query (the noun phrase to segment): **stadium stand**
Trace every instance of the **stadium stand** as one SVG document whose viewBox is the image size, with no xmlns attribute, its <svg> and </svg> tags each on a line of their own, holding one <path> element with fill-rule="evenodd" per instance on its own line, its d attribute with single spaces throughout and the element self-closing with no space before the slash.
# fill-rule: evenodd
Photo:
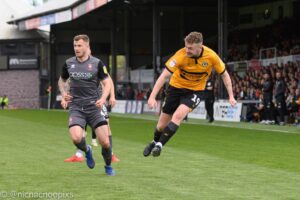
<svg viewBox="0 0 300 200">
<path fill-rule="evenodd" d="M 300 31 L 298 25 L 299 21 L 295 19 L 285 19 L 276 21 L 274 24 L 259 28 L 243 30 L 238 30 L 232 31 L 229 35 L 228 61 L 237 61 L 255 59 L 259 58 L 259 49 L 270 48 L 275 47 L 277 51 L 275 56 L 273 51 L 266 51 L 262 58 L 270 58 L 276 56 L 285 56 L 300 53 L 300 40 L 299 35 Z M 272 34 L 269 33 L 272 32 Z"/>
<path fill-rule="evenodd" d="M 229 35 L 228 64 L 232 66 L 237 65 L 244 65 L 245 69 L 241 70 L 237 67 L 231 67 L 231 73 L 230 74 L 232 78 L 234 94 L 236 99 L 242 101 L 253 101 L 254 103 L 248 106 L 248 112 L 247 117 L 243 120 L 250 121 L 261 121 L 263 118 L 262 94 L 263 78 L 263 72 L 269 73 L 273 82 L 274 86 L 273 90 L 275 90 L 276 72 L 281 72 L 286 86 L 285 95 L 287 107 L 286 117 L 285 121 L 291 124 L 299 124 L 299 109 L 300 73 L 300 64 L 299 60 L 300 48 L 300 40 L 299 36 L 300 30 L 298 26 L 299 20 L 292 18 L 285 18 L 276 21 L 272 24 L 263 27 L 244 30 L 234 30 Z M 216 82 L 217 86 L 220 83 Z"/>
</svg>

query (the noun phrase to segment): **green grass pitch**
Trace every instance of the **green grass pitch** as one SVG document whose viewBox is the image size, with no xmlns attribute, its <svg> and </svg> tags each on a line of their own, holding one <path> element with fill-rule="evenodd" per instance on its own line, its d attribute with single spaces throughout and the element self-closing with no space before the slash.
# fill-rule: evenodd
<svg viewBox="0 0 300 200">
<path fill-rule="evenodd" d="M 192 120 L 181 125 L 177 133 L 164 148 L 160 157 L 143 157 L 142 152 L 145 146 L 152 138 L 153 132 L 157 118 L 153 116 L 123 115 L 111 114 L 111 126 L 113 133 L 113 145 L 115 154 L 120 158 L 121 162 L 112 164 L 118 174 L 114 177 L 105 176 L 101 154 L 100 147 L 94 148 L 94 156 L 97 164 L 93 170 L 89 169 L 85 163 L 64 163 L 63 160 L 73 154 L 75 149 L 70 139 L 67 127 L 67 112 L 59 111 L 31 110 L 0 110 L 0 199 L 11 199 L 6 194 L 12 191 L 20 192 L 53 193 L 72 193 L 72 199 L 85 200 L 150 200 L 157 199 L 161 200 L 238 199 L 300 199 L 300 131 L 298 127 L 274 126 L 245 123 L 216 122 L 212 125 L 202 120 Z M 91 134 L 89 130 L 87 142 L 90 143 Z"/>
</svg>

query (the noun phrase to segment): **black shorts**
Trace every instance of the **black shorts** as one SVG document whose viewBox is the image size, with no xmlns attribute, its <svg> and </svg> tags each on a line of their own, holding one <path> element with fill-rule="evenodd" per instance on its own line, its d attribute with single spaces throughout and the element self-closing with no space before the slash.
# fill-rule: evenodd
<svg viewBox="0 0 300 200">
<path fill-rule="evenodd" d="M 171 86 L 170 85 L 166 92 L 166 97 L 164 100 L 162 107 L 162 112 L 168 114 L 172 115 L 176 110 L 179 106 L 180 104 L 184 104 L 190 108 L 190 112 L 194 109 L 199 105 L 200 101 L 204 99 L 204 92 L 202 91 L 196 91 L 185 89 L 176 88 Z"/>
</svg>

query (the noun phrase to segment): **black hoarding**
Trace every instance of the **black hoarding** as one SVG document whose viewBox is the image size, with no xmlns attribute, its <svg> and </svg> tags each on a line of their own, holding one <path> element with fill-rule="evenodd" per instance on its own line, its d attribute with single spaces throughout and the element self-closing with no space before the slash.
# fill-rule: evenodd
<svg viewBox="0 0 300 200">
<path fill-rule="evenodd" d="M 37 69 L 38 67 L 38 58 L 33 56 L 10 56 L 9 59 L 9 69 Z"/>
</svg>

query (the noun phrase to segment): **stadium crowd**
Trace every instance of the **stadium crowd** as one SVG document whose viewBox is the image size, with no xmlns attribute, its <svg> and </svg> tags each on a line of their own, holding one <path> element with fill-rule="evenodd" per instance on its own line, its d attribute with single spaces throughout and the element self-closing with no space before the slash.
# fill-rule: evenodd
<svg viewBox="0 0 300 200">
<path fill-rule="evenodd" d="M 229 40 L 228 57 L 227 61 L 238 61 L 254 59 L 258 59 L 260 49 L 269 49 L 263 52 L 262 58 L 271 58 L 275 56 L 275 54 L 274 47 L 277 51 L 276 56 L 284 56 L 296 54 L 300 54 L 300 29 L 298 25 L 299 21 L 292 19 L 283 19 L 277 21 L 271 25 L 268 25 L 261 28 L 248 29 L 244 30 L 238 30 L 232 31 L 229 35 Z M 272 32 L 272 34 L 269 33 Z"/>
<path fill-rule="evenodd" d="M 277 123 L 283 125 L 278 118 L 279 115 L 278 106 L 276 102 L 276 89 L 277 85 L 276 72 L 280 72 L 281 74 L 284 85 L 284 94 L 285 104 L 282 109 L 279 105 L 285 116 L 284 123 L 299 124 L 298 119 L 300 115 L 299 109 L 300 87 L 300 62 L 289 62 L 283 65 L 273 64 L 260 68 L 247 70 L 244 76 L 239 76 L 237 72 L 231 72 L 231 76 L 233 81 L 233 86 L 234 94 L 237 100 L 259 100 L 259 104 L 249 104 L 247 118 L 244 120 L 251 121 L 257 121 L 261 123 L 268 124 Z M 300 38 L 299 36 L 300 30 L 297 25 L 299 21 L 295 19 L 280 19 L 274 23 L 265 27 L 245 30 L 237 30 L 230 33 L 229 40 L 228 61 L 240 61 L 263 58 L 270 58 L 300 54 Z M 267 112 L 270 112 L 263 103 L 264 101 L 263 89 L 266 81 L 263 76 L 264 74 L 268 74 L 270 83 L 272 88 L 272 101 L 274 108 L 274 120 L 266 120 Z M 262 51 L 260 56 L 260 49 L 266 49 Z"/>
<path fill-rule="evenodd" d="M 286 65 L 280 66 L 276 64 L 272 64 L 259 70 L 247 70 L 246 75 L 245 73 L 244 77 L 239 76 L 237 72 L 231 72 L 231 78 L 232 76 L 234 95 L 237 100 L 259 100 L 259 104 L 253 107 L 249 106 L 249 114 L 246 120 L 251 121 L 262 121 L 262 123 L 274 123 L 272 122 L 264 122 L 267 120 L 264 120 L 266 113 L 264 112 L 263 99 L 263 90 L 265 81 L 262 74 L 269 74 L 272 85 L 273 95 L 273 101 L 275 105 L 275 115 L 278 115 L 276 111 L 277 110 L 275 98 L 276 90 L 276 72 L 280 72 L 282 74 L 282 78 L 285 85 L 284 95 L 286 104 L 285 115 L 289 117 L 284 121 L 291 123 L 298 123 L 297 118 L 298 120 L 300 93 L 300 62 L 288 62 Z M 275 119 L 276 122 L 276 116 Z"/>
</svg>

